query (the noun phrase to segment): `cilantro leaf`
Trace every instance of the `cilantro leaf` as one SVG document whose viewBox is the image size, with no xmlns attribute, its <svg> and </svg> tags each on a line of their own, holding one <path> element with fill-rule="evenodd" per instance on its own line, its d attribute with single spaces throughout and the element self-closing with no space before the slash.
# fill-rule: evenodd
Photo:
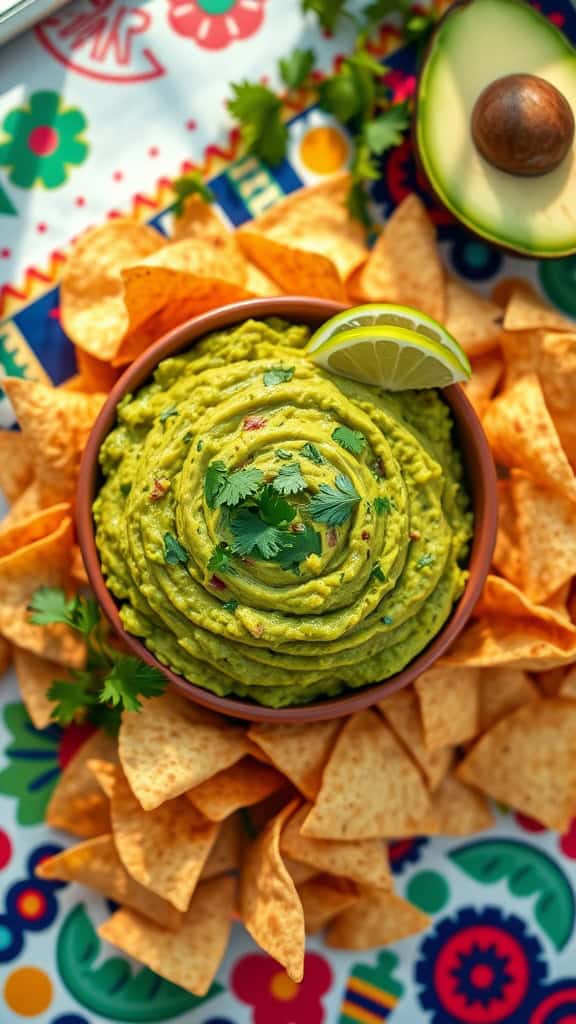
<svg viewBox="0 0 576 1024">
<path fill-rule="evenodd" d="M 362 95 L 357 86 L 354 76 L 350 73 L 346 61 L 344 61 L 340 72 L 322 81 L 319 87 L 319 103 L 322 108 L 333 115 L 339 122 L 345 124 L 361 113 L 363 105 Z"/>
<path fill-rule="evenodd" d="M 213 551 L 207 565 L 208 571 L 216 573 L 229 573 L 233 575 L 237 572 L 232 563 L 231 556 L 228 547 L 225 543 L 220 543 Z"/>
<path fill-rule="evenodd" d="M 378 561 L 374 564 L 371 574 L 371 579 L 376 579 L 381 582 L 385 582 L 386 577 L 381 567 Z"/>
<path fill-rule="evenodd" d="M 192 171 L 176 179 L 172 183 L 172 189 L 177 198 L 173 208 L 176 218 L 183 216 L 185 203 L 186 198 L 191 195 L 198 195 L 205 203 L 212 203 L 214 200 L 214 195 L 201 176 L 200 172 L 196 171 Z"/>
<path fill-rule="evenodd" d="M 131 482 L 120 483 L 120 490 L 123 496 L 129 496 L 132 486 Z"/>
<path fill-rule="evenodd" d="M 288 57 L 280 59 L 278 63 L 279 72 L 282 80 L 289 90 L 297 90 L 303 86 L 314 66 L 315 62 L 315 53 L 310 49 L 305 50 L 295 49 Z"/>
<path fill-rule="evenodd" d="M 36 590 L 32 597 L 28 606 L 28 611 L 32 613 L 29 617 L 32 624 L 43 625 L 55 623 L 64 623 L 73 627 L 79 599 L 75 596 L 68 599 L 63 589 L 45 586 Z"/>
<path fill-rule="evenodd" d="M 288 132 L 282 120 L 282 102 L 270 89 L 263 85 L 245 81 L 237 84 L 232 84 L 233 98 L 227 102 L 230 113 L 240 122 L 242 140 L 246 150 L 255 154 L 267 163 L 274 165 L 280 164 L 286 155 Z"/>
<path fill-rule="evenodd" d="M 357 455 L 361 454 L 366 444 L 366 440 L 364 436 L 361 432 L 352 429 L 345 426 L 339 426 L 333 432 L 331 436 L 333 440 L 337 442 L 342 448 L 351 453 Z"/>
<path fill-rule="evenodd" d="M 291 460 L 293 457 L 293 453 L 283 448 L 278 448 L 275 453 L 277 458 L 284 460 Z"/>
<path fill-rule="evenodd" d="M 166 562 L 172 565 L 188 563 L 188 555 L 186 551 L 175 537 L 169 533 L 165 533 L 163 538 L 164 544 L 164 557 Z"/>
<path fill-rule="evenodd" d="M 331 526 L 338 526 L 343 524 L 351 515 L 360 498 L 349 478 L 343 474 L 336 476 L 335 487 L 325 484 L 321 485 L 319 491 L 310 501 L 307 508 L 309 513 L 313 519 Z"/>
<path fill-rule="evenodd" d="M 92 597 L 85 598 L 77 594 L 76 601 L 76 607 L 74 619 L 74 628 L 86 636 L 90 634 L 100 622 L 100 609 L 97 601 Z"/>
<path fill-rule="evenodd" d="M 179 411 L 174 407 L 169 407 L 162 411 L 159 417 L 160 423 L 164 424 L 169 418 L 179 416 Z"/>
<path fill-rule="evenodd" d="M 227 611 L 233 614 L 237 608 L 239 604 L 237 600 L 233 598 L 223 603 L 222 607 Z"/>
<path fill-rule="evenodd" d="M 213 509 L 216 507 L 217 500 L 224 485 L 228 473 L 224 462 L 219 460 L 210 464 L 206 472 L 204 486 L 204 491 L 206 500 L 209 507 Z"/>
<path fill-rule="evenodd" d="M 387 514 L 391 512 L 394 506 L 392 500 L 387 497 L 377 496 L 374 501 L 374 506 L 377 514 L 381 515 L 385 513 Z"/>
<path fill-rule="evenodd" d="M 434 560 L 434 556 L 430 553 L 425 553 L 418 558 L 416 562 L 417 568 L 422 568 L 433 564 Z"/>
<path fill-rule="evenodd" d="M 161 695 L 166 687 L 166 679 L 159 670 L 142 662 L 135 657 L 127 655 L 121 655 L 117 659 L 111 671 L 106 678 L 98 697 L 100 703 L 109 703 L 114 707 L 119 707 L 128 711 L 136 711 L 141 709 L 142 705 L 139 698 L 155 697 Z"/>
<path fill-rule="evenodd" d="M 366 227 L 369 228 L 373 223 L 369 208 L 369 198 L 364 187 L 364 183 L 360 180 L 353 181 L 347 196 L 346 202 L 346 206 L 352 218 L 357 220 Z"/>
<path fill-rule="evenodd" d="M 232 547 L 232 551 L 242 556 L 259 555 L 266 560 L 272 560 L 284 546 L 286 534 L 274 526 L 268 524 L 254 511 L 243 507 L 234 516 L 231 523 L 231 528 L 234 539 Z"/>
<path fill-rule="evenodd" d="M 286 545 L 278 554 L 276 559 L 283 569 L 288 570 L 296 567 L 311 554 L 321 555 L 322 543 L 321 535 L 308 524 L 304 529 L 297 532 L 290 532 Z"/>
<path fill-rule="evenodd" d="M 388 149 L 398 145 L 402 142 L 404 134 L 410 124 L 410 119 L 406 102 L 395 105 L 384 111 L 375 119 L 367 122 L 364 126 L 364 137 L 371 153 L 380 156 Z"/>
<path fill-rule="evenodd" d="M 88 673 L 76 672 L 74 678 L 69 681 L 53 680 L 47 694 L 48 698 L 54 705 L 51 717 L 61 725 L 65 726 L 75 721 L 86 707 L 96 702 L 96 696 L 91 692 L 92 680 Z"/>
<path fill-rule="evenodd" d="M 216 499 L 216 506 L 223 506 L 234 507 L 249 497 L 257 493 L 263 481 L 263 473 L 258 469 L 249 467 L 237 470 L 226 476 Z"/>
<path fill-rule="evenodd" d="M 389 625 L 393 624 L 393 619 L 389 616 L 388 615 L 384 615 L 381 620 L 384 624 Z"/>
<path fill-rule="evenodd" d="M 314 463 L 318 465 L 325 464 L 326 461 L 316 446 L 310 442 L 304 444 L 301 450 L 301 454 L 305 457 L 309 459 Z"/>
<path fill-rule="evenodd" d="M 280 494 L 286 495 L 297 494 L 307 488 L 307 484 L 302 474 L 301 467 L 298 462 L 291 462 L 290 464 L 281 468 L 278 474 L 272 483 L 272 487 Z"/>
<path fill-rule="evenodd" d="M 267 371 L 264 373 L 263 378 L 265 386 L 269 387 L 278 385 L 284 383 L 289 382 L 292 378 L 294 374 L 294 367 L 285 368 L 281 367 L 277 367 Z"/>
<path fill-rule="evenodd" d="M 259 508 L 262 519 L 269 525 L 278 526 L 292 522 L 296 514 L 296 510 L 286 501 L 275 492 L 273 485 L 267 485 L 263 490 L 259 499 Z"/>
<path fill-rule="evenodd" d="M 343 15 L 348 15 L 349 13 L 346 9 L 346 4 L 347 0 L 301 0 L 301 9 L 303 13 L 313 12 L 317 17 L 322 28 L 329 33 L 333 33 Z"/>
</svg>

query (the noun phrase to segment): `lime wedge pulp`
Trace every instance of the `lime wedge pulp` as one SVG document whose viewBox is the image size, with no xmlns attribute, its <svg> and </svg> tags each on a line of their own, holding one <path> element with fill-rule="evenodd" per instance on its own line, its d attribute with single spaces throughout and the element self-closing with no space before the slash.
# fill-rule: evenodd
<svg viewBox="0 0 576 1024">
<path fill-rule="evenodd" d="M 311 338 L 306 351 L 314 363 L 334 373 L 368 384 L 391 390 L 442 388 L 456 382 L 469 379 L 471 372 L 467 357 L 458 343 L 443 327 L 431 318 L 415 309 L 389 304 L 369 304 L 344 311 L 323 324 Z"/>
</svg>

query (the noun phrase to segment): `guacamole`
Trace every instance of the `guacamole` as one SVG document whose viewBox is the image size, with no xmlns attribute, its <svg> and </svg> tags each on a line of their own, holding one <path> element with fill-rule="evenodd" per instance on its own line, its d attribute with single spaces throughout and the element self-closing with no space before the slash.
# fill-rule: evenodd
<svg viewBox="0 0 576 1024">
<path fill-rule="evenodd" d="M 439 631 L 464 587 L 472 520 L 459 451 L 453 442 L 451 412 L 436 391 L 388 393 L 319 370 L 302 354 L 309 328 L 272 319 L 248 322 L 208 335 L 187 353 L 161 361 L 151 382 L 119 404 L 117 425 L 104 442 L 100 457 L 104 481 L 94 505 L 97 543 L 107 584 L 120 603 L 122 621 L 163 663 L 197 685 L 221 695 L 233 694 L 275 707 L 303 703 L 385 679 L 403 669 Z"/>
</svg>

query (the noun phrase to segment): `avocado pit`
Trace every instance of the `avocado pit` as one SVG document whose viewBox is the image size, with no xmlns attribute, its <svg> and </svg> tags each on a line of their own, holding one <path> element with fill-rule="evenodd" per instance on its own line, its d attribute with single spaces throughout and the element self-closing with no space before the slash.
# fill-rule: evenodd
<svg viewBox="0 0 576 1024">
<path fill-rule="evenodd" d="M 575 125 L 572 109 L 562 93 L 546 80 L 532 74 L 510 74 L 494 81 L 483 90 L 473 108 L 471 126 L 473 140 L 481 155 L 496 168 L 510 174 L 527 177 L 543 175 L 555 169 L 566 156 L 573 142 Z"/>
</svg>

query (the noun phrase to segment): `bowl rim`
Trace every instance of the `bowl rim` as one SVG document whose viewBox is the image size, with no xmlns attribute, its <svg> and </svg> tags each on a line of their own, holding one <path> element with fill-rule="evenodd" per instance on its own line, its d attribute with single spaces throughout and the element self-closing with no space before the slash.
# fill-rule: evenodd
<svg viewBox="0 0 576 1024">
<path fill-rule="evenodd" d="M 271 708 L 237 697 L 221 697 L 188 681 L 161 663 L 137 637 L 127 632 L 121 623 L 117 602 L 105 583 L 96 546 L 92 510 L 99 475 L 98 456 L 101 444 L 115 424 L 117 404 L 126 394 L 143 385 L 161 360 L 185 350 L 208 333 L 254 318 L 277 317 L 314 326 L 348 307 L 340 302 L 303 296 L 279 296 L 253 299 L 231 304 L 190 319 L 155 342 L 126 369 L 110 392 L 92 428 L 82 456 L 77 490 L 76 513 L 77 534 L 89 582 L 106 617 L 132 653 L 148 664 L 162 671 L 174 690 L 193 702 L 225 715 L 256 722 L 301 723 L 340 718 L 369 707 L 411 683 L 438 660 L 464 628 L 480 595 L 491 564 L 497 529 L 497 480 L 493 457 L 485 434 L 475 411 L 459 384 L 452 385 L 442 391 L 460 428 L 465 424 L 474 460 L 464 460 L 470 483 L 475 492 L 473 496 L 475 527 L 469 560 L 470 574 L 463 593 L 455 605 L 449 618 L 427 647 L 400 672 L 386 680 L 354 689 L 336 697 L 284 708 Z"/>
</svg>

